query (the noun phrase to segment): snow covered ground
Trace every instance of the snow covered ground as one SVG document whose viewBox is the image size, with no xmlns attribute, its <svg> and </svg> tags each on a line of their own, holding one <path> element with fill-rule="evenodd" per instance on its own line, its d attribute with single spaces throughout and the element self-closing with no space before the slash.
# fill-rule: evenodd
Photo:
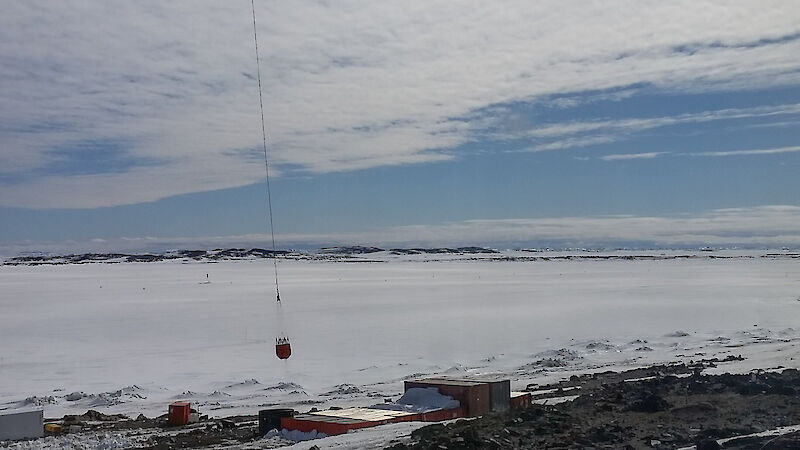
<svg viewBox="0 0 800 450">
<path fill-rule="evenodd" d="M 211 416 L 242 414 L 277 405 L 305 411 L 313 407 L 368 405 L 400 397 L 403 379 L 424 374 L 507 374 L 515 391 L 581 372 L 669 361 L 685 361 L 742 354 L 744 361 L 723 364 L 721 371 L 800 366 L 800 259 L 790 256 L 762 257 L 770 252 L 708 252 L 651 251 L 606 254 L 616 256 L 643 255 L 657 258 L 585 259 L 586 253 L 544 253 L 510 252 L 482 255 L 392 255 L 385 252 L 357 256 L 350 261 L 281 260 L 279 264 L 285 326 L 292 341 L 293 356 L 285 363 L 274 356 L 274 340 L 278 331 L 271 261 L 263 259 L 217 262 L 172 261 L 145 263 L 0 266 L 0 411 L 42 405 L 47 418 L 94 409 L 107 413 L 156 416 L 166 412 L 169 401 L 187 399 Z"/>
</svg>

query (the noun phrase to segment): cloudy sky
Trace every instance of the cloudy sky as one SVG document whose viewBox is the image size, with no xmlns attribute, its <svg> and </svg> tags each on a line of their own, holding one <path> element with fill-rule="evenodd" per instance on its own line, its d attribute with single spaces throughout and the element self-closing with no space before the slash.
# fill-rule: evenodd
<svg viewBox="0 0 800 450">
<path fill-rule="evenodd" d="M 474 245 L 748 245 L 800 247 L 800 6 L 796 1 L 688 1 L 325 2 L 255 2 L 278 245 L 310 243 Z M 268 229 L 251 1 L 3 1 L 0 31 L 0 249 L 6 252 L 60 248 L 123 248 L 263 243 Z"/>
</svg>

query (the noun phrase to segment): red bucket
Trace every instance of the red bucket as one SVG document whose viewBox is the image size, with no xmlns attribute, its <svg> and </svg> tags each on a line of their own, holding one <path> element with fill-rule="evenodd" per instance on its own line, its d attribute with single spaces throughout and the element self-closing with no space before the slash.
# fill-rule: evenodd
<svg viewBox="0 0 800 450">
<path fill-rule="evenodd" d="M 189 423 L 190 412 L 191 410 L 190 403 L 186 402 L 175 402 L 169 405 L 168 423 L 174 426 L 185 425 Z"/>
<path fill-rule="evenodd" d="M 291 355 L 291 348 L 290 344 L 287 339 L 283 340 L 279 340 L 276 344 L 276 354 L 279 359 L 288 359 Z"/>
</svg>

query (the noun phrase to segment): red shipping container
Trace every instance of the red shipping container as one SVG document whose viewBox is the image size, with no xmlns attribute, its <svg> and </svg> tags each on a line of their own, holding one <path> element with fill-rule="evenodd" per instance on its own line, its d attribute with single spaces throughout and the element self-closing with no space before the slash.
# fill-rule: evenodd
<svg viewBox="0 0 800 450">
<path fill-rule="evenodd" d="M 174 402 L 169 405 L 168 424 L 174 426 L 181 425 L 185 425 L 189 423 L 190 412 L 191 410 L 189 402 L 184 402 L 180 401 L 178 402 Z"/>
</svg>

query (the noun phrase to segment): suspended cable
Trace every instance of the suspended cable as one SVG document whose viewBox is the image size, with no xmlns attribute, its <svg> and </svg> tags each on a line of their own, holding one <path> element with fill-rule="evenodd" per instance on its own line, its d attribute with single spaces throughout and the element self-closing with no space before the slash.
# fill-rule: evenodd
<svg viewBox="0 0 800 450">
<path fill-rule="evenodd" d="M 254 2 L 254 0 L 251 0 L 251 6 L 253 22 L 253 30 L 257 71 L 257 75 L 262 134 L 262 142 L 265 165 L 265 174 L 269 224 L 272 248 L 272 256 L 275 280 L 276 300 L 276 313 L 280 335 L 276 339 L 276 354 L 278 358 L 284 360 L 289 358 L 291 354 L 291 348 L 288 336 L 284 332 L 283 318 L 278 275 L 276 246 L 275 241 L 272 203 L 271 196 L 269 166 L 266 131 L 264 113 L 262 86 L 260 68 L 260 61 L 258 49 L 256 16 Z"/>
<path fill-rule="evenodd" d="M 265 165 L 265 172 L 269 222 L 272 247 L 272 255 L 274 271 L 276 294 L 276 299 L 279 304 L 281 300 L 278 275 L 276 249 L 274 231 L 270 184 L 269 166 L 268 157 L 266 132 L 264 114 L 262 87 L 260 69 L 260 61 L 258 47 L 255 9 L 254 0 L 251 0 L 251 5 L 253 21 L 253 29 L 255 48 L 255 52 L 257 67 L 257 76 L 261 119 L 262 137 L 262 141 Z"/>
</svg>

